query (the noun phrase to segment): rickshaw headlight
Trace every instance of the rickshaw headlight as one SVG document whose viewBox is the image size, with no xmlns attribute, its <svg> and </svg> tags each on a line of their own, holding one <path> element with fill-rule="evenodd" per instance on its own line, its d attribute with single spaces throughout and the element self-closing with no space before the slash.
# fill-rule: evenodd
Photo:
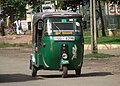
<svg viewBox="0 0 120 86">
<path fill-rule="evenodd" d="M 65 53 L 63 53 L 62 56 L 63 59 L 67 59 L 68 57 L 69 56 Z"/>
</svg>

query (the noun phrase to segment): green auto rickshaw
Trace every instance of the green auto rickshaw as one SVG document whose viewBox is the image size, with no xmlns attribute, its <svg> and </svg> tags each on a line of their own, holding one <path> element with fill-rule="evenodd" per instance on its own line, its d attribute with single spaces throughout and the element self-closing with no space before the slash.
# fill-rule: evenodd
<svg viewBox="0 0 120 86">
<path fill-rule="evenodd" d="M 84 45 L 83 31 L 82 16 L 80 13 L 68 12 L 50 12 L 48 13 L 37 13 L 33 18 L 33 25 L 32 44 L 32 52 L 30 60 L 30 68 L 32 71 L 32 75 L 33 77 L 37 75 L 37 71 L 41 69 L 48 70 L 55 70 L 64 71 L 62 72 L 62 76 L 63 78 L 67 77 L 68 73 L 68 70 L 75 70 L 76 75 L 78 75 L 78 77 L 81 73 L 81 68 L 83 63 Z"/>
</svg>

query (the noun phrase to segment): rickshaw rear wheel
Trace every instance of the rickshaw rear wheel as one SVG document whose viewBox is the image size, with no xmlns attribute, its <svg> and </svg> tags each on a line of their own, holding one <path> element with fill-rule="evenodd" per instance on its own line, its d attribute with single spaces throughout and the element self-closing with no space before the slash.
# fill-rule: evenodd
<svg viewBox="0 0 120 86">
<path fill-rule="evenodd" d="M 32 66 L 32 75 L 34 78 L 37 74 L 37 69 L 33 64 Z"/>
<path fill-rule="evenodd" d="M 77 68 L 79 69 L 75 69 L 76 76 L 80 76 L 81 74 L 81 68 Z"/>
<path fill-rule="evenodd" d="M 67 65 L 63 65 L 62 69 L 63 68 L 62 78 L 66 78 L 68 74 L 68 69 Z"/>
<path fill-rule="evenodd" d="M 32 69 L 32 61 L 30 60 L 29 70 L 30 69 Z"/>
</svg>

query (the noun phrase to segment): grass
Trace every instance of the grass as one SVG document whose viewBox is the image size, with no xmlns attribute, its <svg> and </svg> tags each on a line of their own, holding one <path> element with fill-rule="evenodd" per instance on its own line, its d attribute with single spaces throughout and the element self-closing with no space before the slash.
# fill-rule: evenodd
<svg viewBox="0 0 120 86">
<path fill-rule="evenodd" d="M 3 43 L 5 42 L 1 43 L 0 44 L 0 48 L 12 47 L 12 45 L 8 43 Z"/>
<path fill-rule="evenodd" d="M 102 37 L 98 38 L 98 43 L 101 44 L 120 44 L 120 36 L 112 36 L 110 37 Z"/>
<path fill-rule="evenodd" d="M 88 58 L 104 58 L 113 57 L 115 55 L 106 54 L 100 53 L 96 53 L 98 54 L 87 54 L 83 57 Z"/>
<path fill-rule="evenodd" d="M 100 44 L 120 44 L 120 34 L 115 36 L 109 36 L 103 37 L 100 35 L 101 36 L 97 38 L 97 43 Z M 85 31 L 84 34 L 84 43 L 87 44 L 91 44 L 91 40 L 90 31 Z M 101 34 L 100 32 L 99 34 Z"/>
<path fill-rule="evenodd" d="M 21 47 L 30 48 L 32 46 L 26 43 L 21 43 L 17 44 L 19 43 L 11 44 L 2 42 L 1 44 L 0 42 L 0 48 L 1 48 L 14 47 Z"/>
<path fill-rule="evenodd" d="M 105 37 L 98 37 L 97 39 L 97 43 L 100 44 L 120 44 L 120 36 L 113 36 L 111 37 L 107 36 Z M 84 37 L 84 43 L 87 44 L 91 44 L 91 37 Z"/>
</svg>

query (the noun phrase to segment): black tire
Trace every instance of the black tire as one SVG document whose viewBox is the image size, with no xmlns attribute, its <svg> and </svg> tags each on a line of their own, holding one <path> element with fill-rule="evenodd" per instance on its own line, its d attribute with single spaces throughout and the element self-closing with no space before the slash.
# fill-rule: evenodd
<svg viewBox="0 0 120 86">
<path fill-rule="evenodd" d="M 33 64 L 32 66 L 32 75 L 34 78 L 37 74 L 37 69 Z"/>
<path fill-rule="evenodd" d="M 30 59 L 30 63 L 29 67 L 30 71 L 32 68 L 32 61 Z"/>
<path fill-rule="evenodd" d="M 77 68 L 79 69 L 75 69 L 76 76 L 80 76 L 81 74 L 81 68 Z"/>
<path fill-rule="evenodd" d="M 66 65 L 62 67 L 63 69 L 63 71 L 62 78 L 66 78 L 68 74 L 68 67 Z"/>
</svg>

